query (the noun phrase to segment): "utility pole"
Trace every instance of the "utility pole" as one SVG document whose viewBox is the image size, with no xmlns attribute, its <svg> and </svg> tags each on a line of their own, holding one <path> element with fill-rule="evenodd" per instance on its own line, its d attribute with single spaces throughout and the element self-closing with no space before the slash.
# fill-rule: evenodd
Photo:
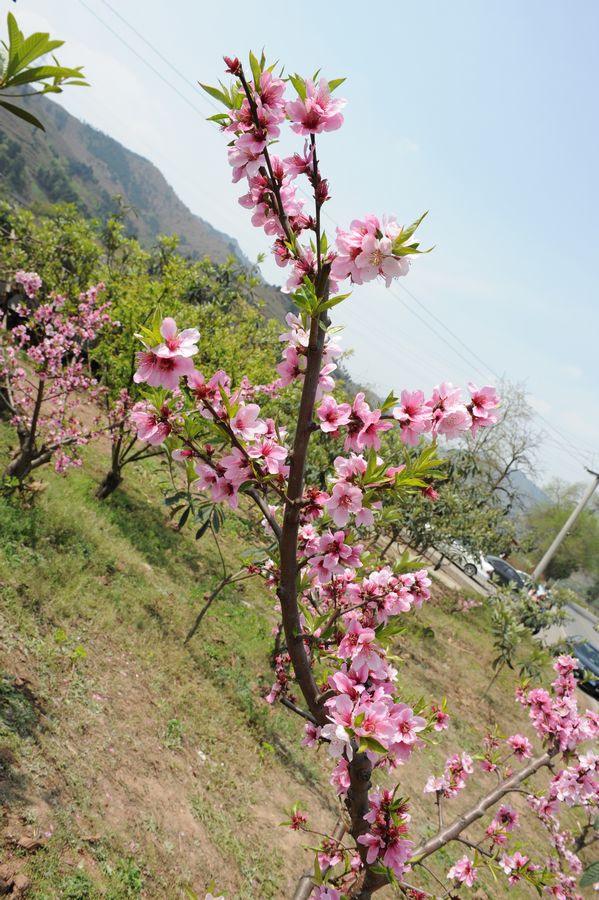
<svg viewBox="0 0 599 900">
<path fill-rule="evenodd" d="M 593 476 L 593 480 L 585 491 L 578 504 L 569 517 L 536 567 L 532 575 L 533 580 L 537 581 L 544 572 L 563 541 L 568 535 L 574 526 L 577 520 L 599 484 L 599 473 L 593 471 L 585 467 L 587 472 Z"/>
</svg>

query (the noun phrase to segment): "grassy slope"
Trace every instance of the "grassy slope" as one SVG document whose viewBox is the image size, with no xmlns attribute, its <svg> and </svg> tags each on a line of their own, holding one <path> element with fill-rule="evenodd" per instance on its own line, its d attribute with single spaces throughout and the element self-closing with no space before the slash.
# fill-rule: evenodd
<svg viewBox="0 0 599 900">
<path fill-rule="evenodd" d="M 267 686 L 272 600 L 251 580 L 217 601 L 188 650 L 181 642 L 205 591 L 217 582 L 218 560 L 213 546 L 169 528 L 159 497 L 160 470 L 148 467 L 128 472 L 125 489 L 99 505 L 92 493 L 106 462 L 102 451 L 89 449 L 87 466 L 63 479 L 45 473 L 46 488 L 29 511 L 0 505 L 0 801 L 5 805 L 0 827 L 1 858 L 28 875 L 34 898 L 176 898 L 187 881 L 200 893 L 212 882 L 229 898 L 285 898 L 305 862 L 301 837 L 277 825 L 295 799 L 310 809 L 313 827 L 330 827 L 337 813 L 317 756 L 302 758 L 296 745 L 302 724 L 282 709 L 270 710 L 261 699 Z M 488 618 L 484 608 L 465 615 L 451 613 L 451 601 L 437 592 L 432 604 L 409 622 L 408 636 L 400 642 L 401 678 L 407 696 L 449 694 L 454 728 L 435 746 L 415 756 L 402 781 L 403 792 L 412 796 L 416 824 L 433 815 L 432 802 L 420 793 L 425 775 L 438 770 L 448 753 L 475 746 L 477 736 L 497 721 L 510 731 L 522 728 L 523 715 L 513 701 L 514 676 L 502 674 L 486 702 L 480 702 L 492 653 L 487 634 Z M 231 559 L 242 547 L 241 522 L 230 519 L 224 544 Z M 14 846 L 22 836 L 41 837 L 45 845 L 31 854 Z M 488 885 L 487 897 L 505 896 L 496 886 Z M 454 848 L 441 864 L 461 854 Z"/>
</svg>

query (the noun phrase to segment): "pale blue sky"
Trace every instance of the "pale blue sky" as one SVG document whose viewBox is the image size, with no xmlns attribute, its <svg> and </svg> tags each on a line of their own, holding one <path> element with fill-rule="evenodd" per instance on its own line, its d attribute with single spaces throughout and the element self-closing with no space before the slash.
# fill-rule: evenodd
<svg viewBox="0 0 599 900">
<path fill-rule="evenodd" d="M 586 480 L 582 462 L 599 464 L 599 318 L 594 267 L 599 236 L 598 189 L 599 129 L 597 107 L 599 5 L 592 0 L 505 2 L 378 2 L 248 4 L 233 0 L 221 4 L 182 0 L 22 0 L 10 5 L 26 30 L 43 28 L 67 41 L 60 58 L 67 64 L 84 64 L 93 88 L 68 90 L 60 99 L 67 109 L 156 163 L 190 209 L 236 238 L 250 259 L 270 245 L 237 202 L 239 187 L 231 184 L 224 139 L 203 117 L 212 113 L 208 100 L 194 91 L 193 81 L 215 82 L 222 74 L 222 54 L 245 56 L 250 46 L 307 75 L 320 66 L 328 77 L 348 76 L 339 93 L 348 99 L 345 128 L 320 140 L 320 156 L 334 196 L 327 213 L 342 226 L 367 212 L 396 214 L 400 221 L 410 221 L 429 208 L 421 239 L 436 246 L 391 293 L 371 285 L 357 289 L 336 318 L 345 325 L 343 345 L 356 351 L 348 364 L 353 376 L 384 392 L 405 387 L 429 389 L 440 380 L 494 382 L 495 374 L 526 383 L 534 406 L 564 437 L 539 420 L 546 430 L 537 481 L 560 475 L 570 480 Z M 280 284 L 282 272 L 270 261 L 262 268 L 267 277 Z M 119 34 L 139 56 L 126 47 L 102 22 Z M 141 38 L 170 60 L 168 65 Z M 117 12 L 139 32 L 130 31 Z M 170 87 L 146 63 L 158 70 Z"/>
</svg>

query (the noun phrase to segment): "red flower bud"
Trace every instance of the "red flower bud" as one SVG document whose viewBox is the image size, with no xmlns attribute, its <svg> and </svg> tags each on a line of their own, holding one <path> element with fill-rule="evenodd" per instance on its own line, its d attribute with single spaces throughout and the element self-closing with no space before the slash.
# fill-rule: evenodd
<svg viewBox="0 0 599 900">
<path fill-rule="evenodd" d="M 241 65 L 238 57 L 232 58 L 225 56 L 223 58 L 227 66 L 226 71 L 233 75 L 238 75 L 241 70 Z"/>
</svg>

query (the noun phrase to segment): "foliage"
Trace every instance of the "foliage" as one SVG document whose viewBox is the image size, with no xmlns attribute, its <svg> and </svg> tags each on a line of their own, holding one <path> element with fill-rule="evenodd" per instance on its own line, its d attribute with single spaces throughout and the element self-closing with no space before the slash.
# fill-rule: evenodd
<svg viewBox="0 0 599 900">
<path fill-rule="evenodd" d="M 22 88 L 30 88 L 26 96 L 62 92 L 63 86 L 71 85 L 88 86 L 84 80 L 81 68 L 67 68 L 60 65 L 53 55 L 53 64 L 43 63 L 43 58 L 64 44 L 63 41 L 51 39 L 48 33 L 36 32 L 27 37 L 21 32 L 13 14 L 9 12 L 7 18 L 8 42 L 2 41 L 0 47 L 0 106 L 12 114 L 43 130 L 44 126 L 31 112 L 9 101 L 23 96 Z M 6 93 L 14 90 L 17 93 Z"/>
<path fill-rule="evenodd" d="M 127 208 L 119 201 L 116 213 L 103 221 L 86 220 L 70 206 L 58 205 L 42 216 L 0 204 L 0 245 L 6 281 L 5 307 L 12 311 L 19 301 L 18 286 L 11 285 L 14 270 L 38 271 L 48 293 L 56 285 L 64 293 L 84 290 L 93 278 L 102 281 L 117 327 L 104 334 L 89 354 L 92 373 L 100 379 L 105 390 L 103 406 L 110 423 L 113 440 L 111 467 L 98 489 L 98 496 L 104 498 L 121 484 L 123 467 L 148 456 L 131 431 L 128 415 L 139 394 L 133 376 L 135 369 L 134 336 L 159 308 L 167 306 L 181 321 L 199 324 L 206 343 L 209 364 L 216 369 L 225 367 L 238 378 L 244 373 L 258 381 L 266 379 L 275 361 L 274 347 L 277 326 L 265 320 L 255 295 L 259 285 L 256 277 L 231 258 L 226 263 L 216 264 L 207 259 L 196 263 L 184 258 L 178 251 L 177 237 L 161 238 L 152 252 L 144 251 L 136 240 L 127 236 L 124 224 Z"/>
<path fill-rule="evenodd" d="M 547 577 L 552 580 L 564 580 L 576 571 L 583 571 L 595 578 L 599 578 L 599 518 L 592 504 L 581 513 L 578 520 L 557 551 L 546 570 Z M 540 559 L 558 532 L 562 528 L 575 506 L 580 492 L 580 486 L 568 486 L 559 481 L 555 481 L 544 489 L 549 497 L 548 501 L 537 505 L 529 509 L 525 517 L 525 522 L 530 544 L 530 555 L 536 559 Z"/>
</svg>

